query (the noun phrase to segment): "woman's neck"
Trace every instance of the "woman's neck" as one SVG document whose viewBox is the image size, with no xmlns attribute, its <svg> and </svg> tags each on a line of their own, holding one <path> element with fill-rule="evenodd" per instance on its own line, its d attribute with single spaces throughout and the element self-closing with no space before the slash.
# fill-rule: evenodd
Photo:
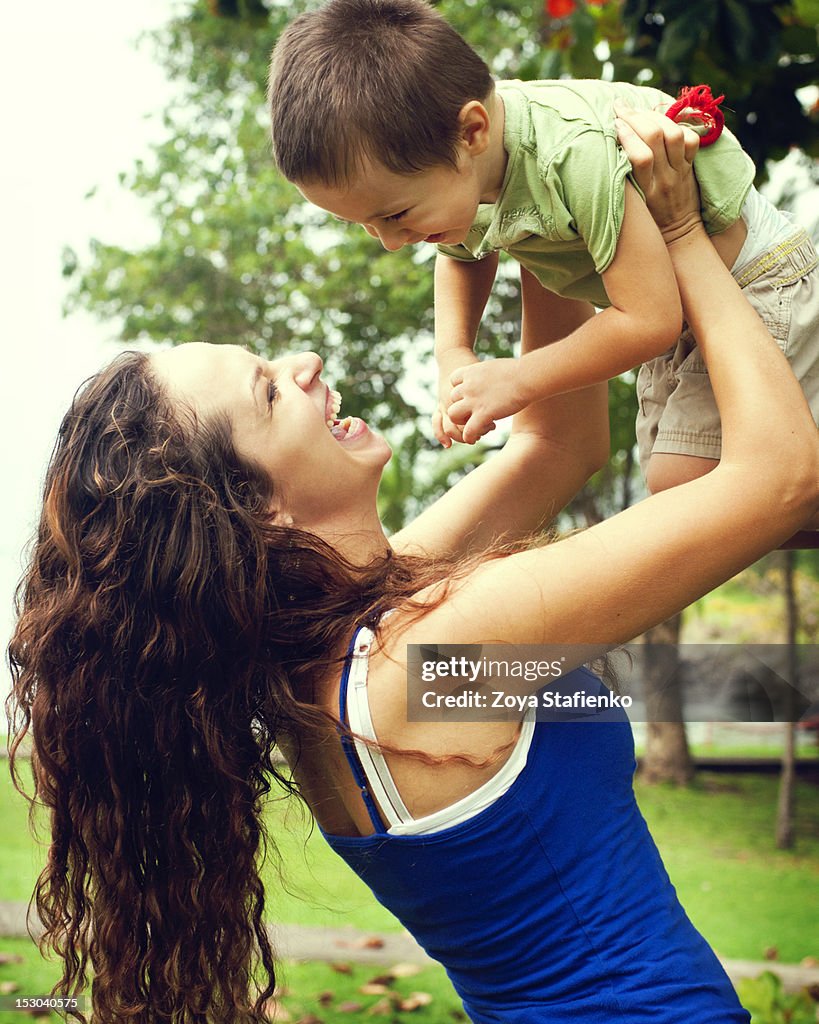
<svg viewBox="0 0 819 1024">
<path fill-rule="evenodd" d="M 390 545 L 374 509 L 372 515 L 352 523 L 348 515 L 317 524 L 312 524 L 306 528 L 320 537 L 351 563 L 358 565 L 366 565 L 387 552 Z"/>
</svg>

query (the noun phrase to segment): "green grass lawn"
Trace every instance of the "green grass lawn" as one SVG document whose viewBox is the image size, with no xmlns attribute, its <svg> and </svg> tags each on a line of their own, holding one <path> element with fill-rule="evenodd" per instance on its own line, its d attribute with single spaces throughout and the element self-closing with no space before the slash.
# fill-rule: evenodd
<svg viewBox="0 0 819 1024">
<path fill-rule="evenodd" d="M 638 787 L 638 799 L 681 900 L 692 920 L 720 955 L 731 958 L 761 960 L 767 949 L 776 948 L 782 962 L 798 962 L 808 956 L 819 957 L 819 786 L 805 782 L 797 783 L 796 845 L 792 851 L 777 851 L 773 838 L 778 780 L 775 776 L 701 774 L 692 790 L 669 787 Z"/>
<path fill-rule="evenodd" d="M 682 901 L 693 921 L 721 956 L 761 960 L 766 950 L 775 946 L 782 962 L 795 962 L 819 952 L 819 787 L 804 781 L 797 785 L 797 844 L 793 852 L 776 851 L 772 837 L 778 779 L 766 776 L 701 774 L 693 788 L 638 787 L 638 798 Z M 279 847 L 286 884 L 282 886 L 273 862 L 265 867 L 270 920 L 330 926 L 353 925 L 370 933 L 401 928 L 327 847 L 296 801 L 273 801 L 268 814 L 269 831 Z M 313 1013 L 325 1024 L 354 1019 L 375 1004 L 392 1014 L 384 1019 L 405 1018 L 395 1007 L 414 992 L 426 993 L 432 1001 L 411 1012 L 418 1024 L 458 1020 L 459 1004 L 442 970 L 432 968 L 388 985 L 386 994 L 368 990 L 367 983 L 381 973 L 378 968 L 344 968 L 343 973 L 327 964 L 283 964 L 281 976 L 287 991 L 282 1003 L 294 1022 Z M 26 804 L 13 790 L 4 770 L 0 784 L 0 814 L 4 823 L 0 843 L 0 900 L 27 901 L 45 852 L 28 835 Z M 54 965 L 41 962 L 34 947 L 24 940 L 1 940 L 0 953 L 18 953 L 25 963 L 0 964 L 0 981 L 15 981 L 26 995 L 46 993 L 57 976 Z M 0 1024 L 20 1024 L 26 1017 L 19 1012 L 0 1009 Z"/>
<path fill-rule="evenodd" d="M 410 1019 L 415 1024 L 451 1024 L 468 1019 L 442 967 L 419 968 L 403 964 L 390 968 L 349 964 L 341 959 L 334 964 L 282 962 L 277 969 L 277 986 L 280 990 L 275 1000 L 277 1024 L 311 1021 L 315 1024 L 349 1024 L 350 1020 L 370 1019 L 395 1021 Z M 5 983 L 17 985 L 16 991 L 0 998 L 0 1024 L 19 1024 L 36 1019 L 55 1024 L 62 1018 L 53 1013 L 35 1017 L 11 1007 L 15 999 L 46 994 L 58 976 L 55 965 L 41 960 L 34 945 L 25 940 L 0 939 L 0 957 L 14 957 L 14 963 L 0 963 L 0 987 Z M 84 996 L 79 1008 L 87 1013 L 90 1009 L 90 1000 Z"/>
</svg>

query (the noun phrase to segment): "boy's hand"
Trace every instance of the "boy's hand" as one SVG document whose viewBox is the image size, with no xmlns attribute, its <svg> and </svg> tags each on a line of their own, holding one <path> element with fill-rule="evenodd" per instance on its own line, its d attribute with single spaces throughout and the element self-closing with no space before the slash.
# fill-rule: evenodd
<svg viewBox="0 0 819 1024">
<path fill-rule="evenodd" d="M 453 441 L 463 442 L 461 428 L 452 421 L 448 414 L 452 391 L 451 377 L 453 372 L 478 361 L 477 357 L 471 349 L 459 346 L 442 352 L 438 358 L 439 372 L 438 407 L 432 417 L 432 426 L 435 437 L 444 448 L 450 448 Z"/>
<path fill-rule="evenodd" d="M 483 361 L 460 368 L 451 375 L 450 403 L 447 412 L 451 421 L 461 427 L 463 442 L 473 444 L 495 427 L 497 420 L 515 414 L 530 404 L 531 398 L 527 393 L 519 359 L 503 358 Z"/>
<path fill-rule="evenodd" d="M 444 402 L 439 398 L 439 404 L 432 417 L 432 428 L 435 437 L 442 446 L 447 449 L 451 447 L 453 440 L 461 442 L 463 441 L 461 430 L 451 420 L 447 414 L 447 408 Z"/>
</svg>

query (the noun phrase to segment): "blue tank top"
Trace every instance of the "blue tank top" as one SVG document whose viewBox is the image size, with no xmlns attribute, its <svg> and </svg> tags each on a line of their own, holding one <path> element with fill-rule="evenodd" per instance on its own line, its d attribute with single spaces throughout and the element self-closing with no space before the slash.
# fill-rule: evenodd
<svg viewBox="0 0 819 1024">
<path fill-rule="evenodd" d="M 342 743 L 377 830 L 372 836 L 349 837 L 324 834 L 327 841 L 434 959 L 442 963 L 474 1024 L 595 1024 L 620 1020 L 632 1024 L 746 1024 L 749 1020 L 717 958 L 684 913 L 634 798 L 632 779 L 635 766 L 631 727 L 622 711 L 578 715 L 574 709 L 572 716 L 537 722 L 526 765 L 504 796 L 469 820 L 429 835 L 391 835 L 384 831 L 351 742 Z M 604 694 L 602 682 L 583 668 L 562 679 L 561 688 Z M 349 657 L 341 684 L 340 717 L 345 720 Z"/>
</svg>

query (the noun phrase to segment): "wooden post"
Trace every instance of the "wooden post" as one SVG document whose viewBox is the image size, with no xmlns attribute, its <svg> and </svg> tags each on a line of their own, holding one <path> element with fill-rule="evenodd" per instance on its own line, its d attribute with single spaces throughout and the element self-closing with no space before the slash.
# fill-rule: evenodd
<svg viewBox="0 0 819 1024">
<path fill-rule="evenodd" d="M 794 846 L 795 778 L 795 730 L 793 722 L 793 695 L 798 688 L 798 678 L 799 670 L 796 647 L 799 613 L 794 577 L 796 557 L 794 549 L 786 549 L 783 553 L 784 585 L 786 608 L 786 633 L 788 669 L 788 691 L 786 713 L 787 720 L 784 724 L 785 734 L 778 798 L 776 822 L 776 847 L 782 849 L 790 849 Z"/>
</svg>

